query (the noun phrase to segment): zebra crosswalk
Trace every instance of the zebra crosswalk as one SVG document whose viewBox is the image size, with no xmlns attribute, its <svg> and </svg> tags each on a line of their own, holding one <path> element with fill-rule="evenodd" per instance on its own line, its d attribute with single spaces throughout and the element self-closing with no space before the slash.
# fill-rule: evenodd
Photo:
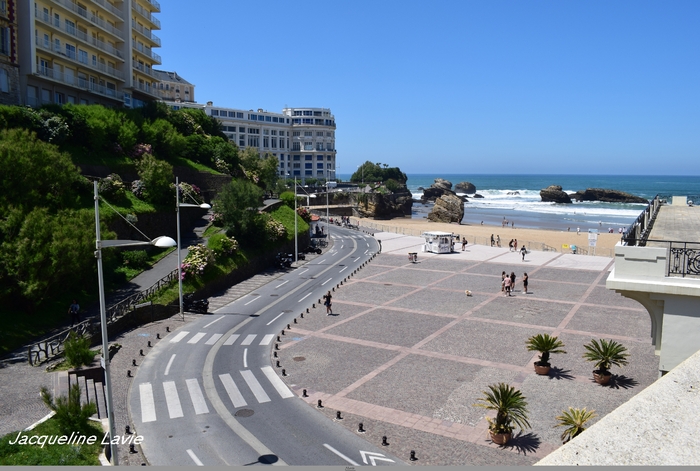
<svg viewBox="0 0 700 471">
<path fill-rule="evenodd" d="M 154 422 L 159 419 L 157 409 L 164 418 L 176 419 L 192 413 L 196 415 L 208 414 L 210 409 L 197 378 L 185 379 L 185 387 L 181 386 L 175 381 L 164 381 L 158 386 L 151 382 L 139 383 L 139 399 L 142 423 Z M 266 366 L 259 369 L 267 381 L 259 381 L 253 370 L 248 369 L 240 370 L 238 375 L 229 373 L 222 374 L 218 377 L 233 407 L 238 408 L 246 406 L 250 400 L 250 392 L 256 402 L 262 404 L 273 400 L 270 396 L 286 399 L 295 395 L 277 375 L 271 366 Z M 165 398 L 165 409 L 156 407 L 156 397 L 160 405 Z M 249 397 L 248 401 L 243 393 Z"/>
<path fill-rule="evenodd" d="M 276 334 L 265 334 L 261 336 L 257 334 L 247 334 L 240 343 L 240 345 L 246 346 L 255 344 L 261 346 L 265 346 L 270 345 Z M 205 332 L 197 332 L 186 341 L 187 344 L 197 344 L 209 334 Z M 182 341 L 190 335 L 190 331 L 181 331 L 168 341 L 171 343 L 178 343 Z M 218 340 L 222 338 L 224 334 L 216 333 L 210 335 L 204 343 L 206 345 L 214 345 Z M 223 345 L 229 346 L 234 344 L 241 336 L 238 334 L 232 334 L 224 341 Z"/>
</svg>

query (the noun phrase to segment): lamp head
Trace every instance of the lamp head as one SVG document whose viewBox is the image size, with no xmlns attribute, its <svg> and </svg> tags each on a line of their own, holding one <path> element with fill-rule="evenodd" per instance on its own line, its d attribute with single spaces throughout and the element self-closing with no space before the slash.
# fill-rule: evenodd
<svg viewBox="0 0 700 471">
<path fill-rule="evenodd" d="M 151 244 L 157 247 L 163 248 L 176 246 L 177 244 L 175 240 L 167 236 L 159 236 L 151 241 Z"/>
</svg>

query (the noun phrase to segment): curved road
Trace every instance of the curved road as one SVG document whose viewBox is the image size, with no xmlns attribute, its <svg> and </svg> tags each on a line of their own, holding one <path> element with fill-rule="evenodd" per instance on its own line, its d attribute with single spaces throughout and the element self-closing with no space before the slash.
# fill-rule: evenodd
<svg viewBox="0 0 700 471">
<path fill-rule="evenodd" d="M 270 363 L 277 335 L 298 316 L 379 250 L 376 240 L 362 233 L 344 228 L 332 227 L 334 243 L 328 251 L 300 267 L 291 269 L 283 276 L 207 316 L 202 317 L 171 333 L 154 347 L 138 369 L 130 390 L 129 409 L 137 434 L 143 436 L 142 449 L 151 465 L 240 465 L 259 464 L 288 465 L 387 465 L 404 463 L 342 427 L 336 425 L 291 392 L 278 375 L 279 369 Z"/>
</svg>

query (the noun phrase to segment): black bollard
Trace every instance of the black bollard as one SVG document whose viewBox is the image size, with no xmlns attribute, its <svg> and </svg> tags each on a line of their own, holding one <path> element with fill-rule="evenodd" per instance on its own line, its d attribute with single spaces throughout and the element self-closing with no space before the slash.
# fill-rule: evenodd
<svg viewBox="0 0 700 471">
<path fill-rule="evenodd" d="M 281 342 L 281 337 L 279 336 L 277 336 L 277 342 Z"/>
<path fill-rule="evenodd" d="M 134 454 L 138 452 L 135 450 L 135 446 L 134 444 L 130 444 L 129 449 L 129 453 Z"/>
<path fill-rule="evenodd" d="M 279 345 L 277 342 L 275 345 L 275 349 L 278 350 L 279 350 Z"/>
<path fill-rule="evenodd" d="M 363 433 L 365 432 L 365 430 L 363 426 L 363 423 L 359 423 L 359 425 L 358 432 Z"/>
<path fill-rule="evenodd" d="M 152 347 L 151 341 L 149 339 L 148 343 L 148 347 Z"/>
<path fill-rule="evenodd" d="M 166 326 L 166 332 L 170 332 L 169 326 Z"/>
<path fill-rule="evenodd" d="M 317 407 L 319 408 L 323 408 L 322 404 L 322 400 L 319 399 L 317 403 Z"/>
<path fill-rule="evenodd" d="M 280 365 L 280 361 L 278 359 L 276 362 L 276 367 L 280 368 L 278 367 L 282 366 Z"/>
<path fill-rule="evenodd" d="M 290 324 L 287 325 L 287 330 L 290 330 L 291 328 Z"/>
<path fill-rule="evenodd" d="M 310 312 L 308 307 L 306 310 L 306 313 L 309 313 Z"/>
<path fill-rule="evenodd" d="M 282 374 L 280 375 L 284 376 L 288 376 L 286 374 L 286 370 L 284 369 L 282 369 Z"/>
<path fill-rule="evenodd" d="M 285 335 L 285 331 L 284 328 L 281 332 L 281 335 Z"/>
<path fill-rule="evenodd" d="M 415 451 L 413 450 L 411 450 L 410 453 L 410 461 L 416 461 L 417 459 L 415 455 Z"/>
<path fill-rule="evenodd" d="M 144 356 L 143 349 L 140 349 L 140 356 Z"/>
<path fill-rule="evenodd" d="M 127 377 L 132 377 L 131 370 L 127 370 Z"/>
<path fill-rule="evenodd" d="M 293 323 L 297 324 L 297 318 L 294 318 Z"/>
<path fill-rule="evenodd" d="M 133 359 L 132 362 L 132 366 L 137 366 L 137 364 L 135 359 Z"/>
<path fill-rule="evenodd" d="M 387 446 L 389 445 L 387 441 L 387 436 L 383 436 L 382 439 L 382 446 Z"/>
<path fill-rule="evenodd" d="M 160 339 L 161 338 L 159 333 L 157 333 L 156 336 L 157 339 Z"/>
<path fill-rule="evenodd" d="M 128 425 L 126 425 L 125 428 L 125 434 L 131 434 L 130 426 Z"/>
<path fill-rule="evenodd" d="M 300 315 L 301 318 L 304 318 L 304 314 L 303 311 Z"/>
<path fill-rule="evenodd" d="M 341 415 L 341 413 L 342 412 L 338 411 L 336 413 L 336 418 L 337 420 L 341 420 L 343 419 Z"/>
<path fill-rule="evenodd" d="M 302 397 L 308 397 L 307 392 L 307 391 L 308 390 L 304 389 L 303 388 Z"/>
<path fill-rule="evenodd" d="M 275 351 L 273 351 L 273 357 L 276 358 L 278 357 L 278 353 Z"/>
</svg>

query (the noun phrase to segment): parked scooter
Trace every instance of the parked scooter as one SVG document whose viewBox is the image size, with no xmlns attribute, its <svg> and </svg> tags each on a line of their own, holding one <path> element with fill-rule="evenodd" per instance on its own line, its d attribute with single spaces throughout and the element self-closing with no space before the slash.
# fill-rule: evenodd
<svg viewBox="0 0 700 471">
<path fill-rule="evenodd" d="M 294 259 L 292 254 L 284 254 L 280 252 L 275 257 L 277 265 L 281 268 L 290 268 L 292 263 Z"/>
<path fill-rule="evenodd" d="M 193 312 L 195 313 L 206 314 L 208 310 L 209 301 L 205 299 L 194 299 L 194 294 L 190 293 L 183 296 L 183 309 L 188 312 Z"/>
</svg>

